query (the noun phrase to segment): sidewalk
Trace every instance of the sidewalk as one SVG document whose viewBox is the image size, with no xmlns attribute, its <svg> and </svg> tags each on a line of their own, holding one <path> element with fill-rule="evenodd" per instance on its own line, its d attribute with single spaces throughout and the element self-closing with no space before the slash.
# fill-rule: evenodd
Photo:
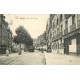
<svg viewBox="0 0 80 80">
<path fill-rule="evenodd" d="M 47 65 L 79 65 L 80 63 L 80 57 L 78 56 L 64 55 L 63 53 L 63 55 L 52 53 L 45 53 L 47 52 L 44 53 L 45 55 Z"/>
</svg>

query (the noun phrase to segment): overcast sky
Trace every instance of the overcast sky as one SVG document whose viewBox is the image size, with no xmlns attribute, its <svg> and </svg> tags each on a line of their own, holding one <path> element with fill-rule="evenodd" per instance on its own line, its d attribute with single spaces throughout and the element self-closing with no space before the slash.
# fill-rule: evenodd
<svg viewBox="0 0 80 80">
<path fill-rule="evenodd" d="M 9 25 L 11 30 L 12 30 L 14 36 L 15 34 L 15 30 L 19 25 L 23 25 L 25 28 L 26 29 L 27 29 L 30 34 L 32 38 L 36 38 L 45 31 L 46 27 L 46 23 L 49 16 L 48 14 L 34 14 L 36 15 L 28 14 L 30 15 L 26 14 L 22 15 L 23 14 L 5 14 L 6 18 L 6 22 L 7 21 L 12 24 L 10 25 Z"/>
</svg>

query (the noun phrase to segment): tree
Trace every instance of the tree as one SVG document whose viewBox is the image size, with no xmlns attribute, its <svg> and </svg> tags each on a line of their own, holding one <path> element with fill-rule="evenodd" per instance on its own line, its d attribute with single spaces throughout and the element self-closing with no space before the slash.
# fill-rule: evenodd
<svg viewBox="0 0 80 80">
<path fill-rule="evenodd" d="M 19 38 L 16 36 L 14 36 L 13 41 L 14 42 L 17 44 L 19 44 Z"/>
<path fill-rule="evenodd" d="M 42 40 L 41 38 L 40 46 L 41 44 L 42 46 L 46 45 L 46 30 L 41 36 Z"/>
<path fill-rule="evenodd" d="M 16 34 L 18 35 L 15 36 L 13 41 L 18 44 L 22 44 L 21 43 L 26 45 L 29 46 L 27 45 L 32 45 L 33 44 L 33 40 L 28 32 L 24 27 L 25 26 L 20 25 L 16 30 Z"/>
</svg>

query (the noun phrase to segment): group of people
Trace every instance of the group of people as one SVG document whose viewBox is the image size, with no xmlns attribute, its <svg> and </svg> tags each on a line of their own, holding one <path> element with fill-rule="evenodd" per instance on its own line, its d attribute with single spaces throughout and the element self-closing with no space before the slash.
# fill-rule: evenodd
<svg viewBox="0 0 80 80">
<path fill-rule="evenodd" d="M 8 55 L 12 52 L 11 51 L 8 47 L 6 50 L 6 56 L 10 56 Z M 19 50 L 19 53 L 17 54 L 21 55 L 22 51 L 21 47 Z"/>
</svg>

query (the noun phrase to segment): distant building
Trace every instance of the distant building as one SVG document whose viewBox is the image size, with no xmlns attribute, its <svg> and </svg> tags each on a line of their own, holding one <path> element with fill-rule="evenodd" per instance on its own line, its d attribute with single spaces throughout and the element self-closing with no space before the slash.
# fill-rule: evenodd
<svg viewBox="0 0 80 80">
<path fill-rule="evenodd" d="M 51 48 L 51 49 L 53 53 L 66 54 L 78 54 L 76 55 L 80 54 L 80 15 L 78 14 L 52 14 L 55 16 L 50 17 L 50 21 L 49 25 L 50 25 L 48 30 L 47 33 L 49 31 L 47 38 L 48 36 L 48 41 L 47 44 L 50 40 Z"/>
<path fill-rule="evenodd" d="M 33 44 L 35 48 L 40 48 L 41 49 L 42 48 L 47 49 L 46 40 L 46 30 L 44 33 L 39 36 L 38 37 L 38 38 L 33 40 Z"/>
<path fill-rule="evenodd" d="M 2 54 L 6 53 L 6 48 L 7 48 L 11 49 L 12 43 L 12 33 L 8 26 L 8 24 L 5 20 L 5 16 L 2 14 L 0 14 L 0 54 Z"/>
</svg>

